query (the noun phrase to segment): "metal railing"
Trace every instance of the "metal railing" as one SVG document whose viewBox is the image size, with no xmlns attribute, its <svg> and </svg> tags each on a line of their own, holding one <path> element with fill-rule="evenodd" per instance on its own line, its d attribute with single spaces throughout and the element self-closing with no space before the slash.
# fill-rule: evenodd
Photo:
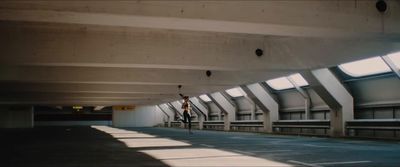
<svg viewBox="0 0 400 167">
<path fill-rule="evenodd" d="M 386 130 L 400 130 L 400 119 L 362 119 L 358 120 L 346 121 L 346 129 L 360 129 L 379 130 L 379 129 Z"/>
<path fill-rule="evenodd" d="M 278 133 L 291 134 L 295 134 L 314 135 L 325 135 L 325 136 L 329 134 L 330 126 L 330 121 L 328 120 L 279 120 L 281 121 L 273 122 L 273 128 L 274 132 Z"/>
<path fill-rule="evenodd" d="M 204 129 L 213 130 L 224 130 L 224 122 L 222 121 L 204 121 L 203 125 L 204 127 Z"/>
<path fill-rule="evenodd" d="M 263 121 L 259 120 L 239 120 L 241 121 L 237 121 L 231 122 L 230 127 L 231 130 L 234 131 L 254 132 L 260 132 L 264 131 L 264 126 Z"/>
<path fill-rule="evenodd" d="M 380 138 L 396 138 L 396 139 L 400 138 L 400 119 L 362 119 L 358 120 L 346 121 L 346 133 L 348 136 L 355 137 L 359 137 Z"/>
</svg>

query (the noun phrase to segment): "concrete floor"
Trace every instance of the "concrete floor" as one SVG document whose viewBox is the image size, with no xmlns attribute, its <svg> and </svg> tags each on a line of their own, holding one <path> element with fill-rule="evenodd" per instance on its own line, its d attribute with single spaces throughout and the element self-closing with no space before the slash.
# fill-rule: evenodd
<svg viewBox="0 0 400 167">
<path fill-rule="evenodd" d="M 184 129 L 152 128 L 138 128 L 122 129 L 98 126 L 100 127 L 43 127 L 31 129 L 7 130 L 0 130 L 1 147 L 0 166 L 62 166 L 105 166 L 109 167 L 118 166 L 124 167 L 129 166 L 312 166 L 316 167 L 328 166 L 400 166 L 400 143 L 395 141 L 380 141 L 307 137 L 269 135 L 248 133 L 231 132 L 197 131 L 191 136 Z"/>
</svg>

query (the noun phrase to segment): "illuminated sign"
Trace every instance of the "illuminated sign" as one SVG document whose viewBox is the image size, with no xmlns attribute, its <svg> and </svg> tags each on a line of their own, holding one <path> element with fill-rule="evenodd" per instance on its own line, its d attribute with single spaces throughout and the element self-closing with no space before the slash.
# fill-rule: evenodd
<svg viewBox="0 0 400 167">
<path fill-rule="evenodd" d="M 131 111 L 135 109 L 135 106 L 131 105 L 129 106 L 113 106 L 113 110 L 116 111 Z"/>
<path fill-rule="evenodd" d="M 83 106 L 72 106 L 73 109 L 79 111 L 83 109 Z"/>
</svg>

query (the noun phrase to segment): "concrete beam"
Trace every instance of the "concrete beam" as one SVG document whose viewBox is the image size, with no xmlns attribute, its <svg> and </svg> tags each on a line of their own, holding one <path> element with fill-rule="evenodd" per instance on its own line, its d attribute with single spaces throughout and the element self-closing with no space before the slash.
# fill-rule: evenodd
<svg viewBox="0 0 400 167">
<path fill-rule="evenodd" d="M 199 85 L 222 86 L 231 86 L 242 83 L 258 81 L 258 80 L 281 75 L 283 73 L 281 72 L 249 71 L 213 71 L 212 76 L 207 78 L 206 71 L 198 70 L 186 70 L 166 69 L 122 68 L 108 68 L 104 67 L 100 68 L 86 67 L 53 67 L 11 66 L 0 67 L 1 74 L 0 77 L 0 82 L 19 82 L 48 83 L 93 84 L 136 85 L 167 85 L 172 86 L 182 85 L 187 86 Z"/>
<path fill-rule="evenodd" d="M 102 105 L 106 106 L 121 105 L 147 105 L 151 104 L 154 105 L 164 103 L 170 100 L 150 100 L 152 101 L 146 100 L 93 100 L 81 99 L 61 100 L 57 100 L 47 99 L 45 100 L 2 100 L 0 101 L 0 105 L 33 105 L 54 106 L 72 106 L 76 105 L 85 106 L 95 106 Z"/>
<path fill-rule="evenodd" d="M 138 94 L 116 93 L 68 93 L 70 92 L 64 93 L 57 93 L 49 92 L 51 93 L 39 92 L 28 92 L 20 93 L 6 92 L 4 93 L 0 93 L 0 99 L 40 99 L 44 98 L 57 99 L 104 99 L 117 100 L 121 99 L 132 100 L 139 100 L 141 99 L 146 100 L 168 98 L 176 98 L 179 96 L 175 94 Z"/>
<path fill-rule="evenodd" d="M 0 57 L 1 64 L 11 64 L 62 67 L 96 67 L 178 69 L 205 70 L 229 70 L 233 71 L 246 70 L 265 70 L 279 72 L 292 72 L 296 70 L 309 69 L 334 66 L 338 64 L 384 54 L 400 50 L 400 46 L 393 40 L 377 38 L 373 40 L 349 39 L 301 38 L 271 36 L 269 37 L 243 34 L 229 34 L 194 32 L 186 32 L 140 29 L 132 29 L 109 27 L 96 27 L 61 25 L 26 25 L 2 23 L 2 28 L 0 42 L 0 49 L 3 55 L 13 55 Z M 264 56 L 258 57 L 253 52 L 258 48 L 264 49 Z"/>
<path fill-rule="evenodd" d="M 348 91 L 344 86 L 329 69 L 325 68 L 311 71 L 302 72 L 302 76 L 308 81 L 310 85 L 315 91 L 325 102 L 329 106 L 331 110 L 330 118 L 331 124 L 331 128 L 330 130 L 331 136 L 345 136 L 346 134 L 345 125 L 346 121 L 354 120 L 354 104 L 352 95 Z"/>
<path fill-rule="evenodd" d="M 236 108 L 223 94 L 219 92 L 217 92 L 209 94 L 210 99 L 217 105 L 224 114 L 224 129 L 225 131 L 229 131 L 230 129 L 230 123 L 236 120 Z"/>
<path fill-rule="evenodd" d="M 325 1 L 321 0 L 313 1 L 302 0 L 294 2 L 284 1 L 230 1 L 226 0 L 216 3 L 209 1 L 192 1 L 188 2 L 182 1 L 139 1 L 112 3 L 105 1 L 81 1 L 71 3 L 67 1 L 46 2 L 19 2 L 9 1 L 1 3 L 0 20 L 61 23 L 95 25 L 154 28 L 201 31 L 223 32 L 288 36 L 338 37 L 351 36 L 379 36 L 385 34 L 399 34 L 400 25 L 397 21 L 400 17 L 400 5 L 394 1 L 388 1 L 390 15 L 381 15 L 375 8 L 375 1 Z M 383 18 L 386 22 L 382 31 L 381 22 Z"/>
<path fill-rule="evenodd" d="M 279 119 L 279 106 L 277 102 L 272 96 L 261 84 L 257 83 L 253 84 L 250 84 L 245 86 L 241 86 L 242 88 L 246 93 L 264 112 L 264 120 L 263 118 L 264 124 L 264 128 L 266 132 L 271 133 L 273 132 L 273 128 L 272 126 L 273 122 L 278 121 Z"/>
<path fill-rule="evenodd" d="M 0 92 L 0 104 L 24 104 L 35 105 L 35 103 L 42 105 L 52 105 L 56 104 L 59 105 L 82 104 L 91 106 L 95 106 L 102 105 L 100 106 L 117 105 L 125 105 L 138 103 L 139 104 L 152 104 L 150 105 L 159 104 L 165 102 L 172 101 L 178 98 L 178 95 L 174 94 L 138 94 L 116 93 L 73 93 L 65 92 L 59 93 L 49 92 L 51 93 L 45 92 Z M 95 104 L 90 104 L 91 101 Z"/>
<path fill-rule="evenodd" d="M 55 93 L 88 93 L 93 94 L 100 93 L 107 94 L 105 93 L 118 94 L 148 94 L 152 95 L 159 94 L 178 94 L 178 93 L 195 95 L 219 91 L 224 90 L 231 86 L 216 86 L 211 85 L 207 86 L 195 85 L 187 85 L 182 87 L 179 91 L 176 85 L 138 85 L 120 84 L 116 85 L 110 84 L 94 84 L 86 83 L 88 84 L 60 83 L 43 83 L 9 82 L 0 82 L 0 92 L 12 92 L 16 93 L 27 92 Z"/>
</svg>

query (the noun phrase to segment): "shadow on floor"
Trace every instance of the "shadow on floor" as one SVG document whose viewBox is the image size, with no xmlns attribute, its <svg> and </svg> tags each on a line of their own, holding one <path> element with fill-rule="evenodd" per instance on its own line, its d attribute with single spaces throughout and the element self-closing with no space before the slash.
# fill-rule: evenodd
<svg viewBox="0 0 400 167">
<path fill-rule="evenodd" d="M 90 127 L 80 127 L 40 127 L 29 129 L 0 129 L 0 167 L 79 167 L 116 167 L 149 166 L 169 166 L 164 163 L 146 154 L 134 149 L 129 148 L 122 142 L 116 139 L 109 134 Z"/>
</svg>

